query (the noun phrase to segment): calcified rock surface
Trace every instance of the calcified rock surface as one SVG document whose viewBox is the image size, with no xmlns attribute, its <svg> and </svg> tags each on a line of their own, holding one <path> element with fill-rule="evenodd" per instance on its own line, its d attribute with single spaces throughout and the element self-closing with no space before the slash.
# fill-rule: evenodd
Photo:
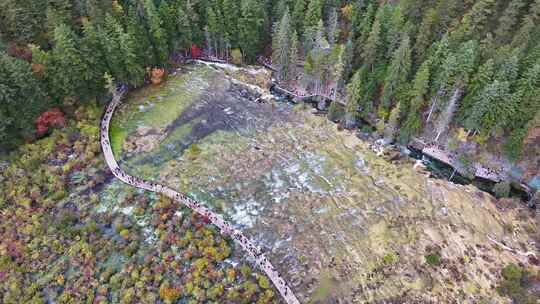
<svg viewBox="0 0 540 304">
<path fill-rule="evenodd" d="M 152 178 L 173 188 L 186 192 L 226 215 L 232 222 L 265 247 L 272 261 L 284 261 L 276 266 L 303 303 L 376 303 L 383 302 L 430 303 L 507 303 L 495 291 L 501 268 L 508 263 L 527 262 L 527 258 L 508 249 L 537 253 L 532 237 L 538 229 L 528 210 L 494 199 L 470 186 L 458 186 L 445 181 L 430 179 L 414 171 L 410 162 L 388 163 L 369 150 L 369 144 L 358 139 L 353 133 L 337 131 L 335 125 L 303 108 L 258 98 L 269 76 L 263 71 L 214 68 L 206 66 L 189 66 L 160 87 L 138 92 L 121 107 L 115 126 L 126 131 L 115 139 L 113 126 L 113 143 L 124 148 L 114 147 L 126 171 L 138 176 Z M 130 150 L 140 137 L 149 136 L 136 130 L 142 127 L 164 130 L 156 145 L 145 143 L 150 149 Z M 441 257 L 432 265 L 426 262 L 426 255 Z M 167 103 L 165 110 L 153 111 L 148 108 L 160 109 L 159 102 Z M 165 120 L 161 111 L 176 114 Z M 184 94 L 174 103 L 175 94 Z M 503 242 L 507 249 L 494 243 Z"/>
</svg>

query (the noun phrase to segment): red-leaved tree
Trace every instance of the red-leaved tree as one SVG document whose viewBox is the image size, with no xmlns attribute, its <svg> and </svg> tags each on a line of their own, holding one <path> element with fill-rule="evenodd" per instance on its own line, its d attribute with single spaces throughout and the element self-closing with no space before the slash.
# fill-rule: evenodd
<svg viewBox="0 0 540 304">
<path fill-rule="evenodd" d="M 53 108 L 43 113 L 37 118 L 35 122 L 38 136 L 43 136 L 48 132 L 50 128 L 61 128 L 66 126 L 66 122 L 64 114 L 57 108 Z"/>
<path fill-rule="evenodd" d="M 201 49 L 194 43 L 193 43 L 191 47 L 191 52 L 192 58 L 197 59 L 199 59 L 201 57 L 202 53 Z"/>
</svg>

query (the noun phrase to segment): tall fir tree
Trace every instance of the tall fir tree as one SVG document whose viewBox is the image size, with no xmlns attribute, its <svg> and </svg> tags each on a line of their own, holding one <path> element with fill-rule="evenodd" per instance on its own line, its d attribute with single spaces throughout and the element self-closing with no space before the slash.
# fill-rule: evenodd
<svg viewBox="0 0 540 304">
<path fill-rule="evenodd" d="M 511 46 L 514 48 L 518 48 L 524 50 L 528 48 L 536 42 L 534 38 L 537 38 L 538 34 L 538 26 L 540 22 L 540 0 L 536 0 L 530 4 L 528 12 L 523 19 L 517 32 L 514 36 L 512 40 Z"/>
<path fill-rule="evenodd" d="M 187 15 L 182 5 L 179 5 L 177 9 L 176 29 L 178 33 L 177 47 L 183 50 L 188 50 L 191 46 L 194 41 L 193 38 L 193 33 L 192 26 L 190 22 L 190 18 Z"/>
<path fill-rule="evenodd" d="M 143 67 L 149 67 L 155 65 L 157 61 L 153 47 L 150 40 L 150 35 L 146 27 L 146 21 L 137 13 L 136 8 L 132 6 L 129 9 L 127 20 L 127 33 L 137 42 L 134 47 L 134 52 L 136 56 L 138 64 Z M 116 28 L 115 33 L 115 37 L 119 34 Z M 105 17 L 108 18 L 115 18 L 111 16 L 112 17 Z M 109 20 L 110 23 L 113 20 Z"/>
<path fill-rule="evenodd" d="M 403 15 L 401 12 L 400 6 L 395 7 L 389 7 L 392 9 L 387 9 L 387 6 L 383 12 L 392 14 L 389 17 L 389 18 L 384 15 L 383 29 L 383 33 L 382 37 L 384 42 L 383 45 L 386 52 L 385 58 L 392 58 L 395 51 L 399 46 L 401 42 L 403 36 L 409 36 L 409 31 L 405 27 L 406 25 L 404 21 Z"/>
<path fill-rule="evenodd" d="M 59 25 L 54 32 L 54 46 L 52 50 L 52 57 L 51 66 L 46 67 L 46 75 L 53 87 L 54 96 L 64 98 L 73 99 L 77 99 L 86 97 L 86 83 L 84 76 L 91 67 L 88 66 L 79 47 L 80 43 L 79 37 L 73 32 L 69 26 L 65 25 Z"/>
<path fill-rule="evenodd" d="M 233 47 L 237 47 L 239 42 L 238 39 L 238 26 L 239 6 L 237 0 L 223 0 L 223 16 L 224 24 L 225 38 L 229 44 Z"/>
<path fill-rule="evenodd" d="M 373 24 L 365 45 L 363 47 L 363 54 L 364 63 L 368 65 L 371 68 L 372 72 L 377 61 L 378 56 L 379 56 L 382 43 L 381 40 L 381 21 L 378 16 L 373 23 Z"/>
<path fill-rule="evenodd" d="M 452 43 L 457 44 L 472 39 L 483 39 L 489 28 L 489 24 L 495 13 L 497 1 L 495 0 L 480 0 L 475 2 L 470 11 L 466 13 L 458 29 L 452 33 L 451 38 Z"/>
<path fill-rule="evenodd" d="M 425 59 L 427 50 L 432 43 L 434 37 L 436 33 L 434 28 L 438 22 L 439 17 L 435 9 L 428 9 L 426 13 L 422 20 L 414 46 L 415 60 L 416 63 L 422 63 Z"/>
<path fill-rule="evenodd" d="M 3 52 L 0 52 L 0 86 L 0 152 L 5 152 L 15 147 L 25 139 L 32 138 L 35 130 L 34 121 L 38 115 L 46 110 L 51 105 L 42 83 L 31 69 L 31 65 L 27 62 L 10 56 Z"/>
<path fill-rule="evenodd" d="M 168 49 L 168 53 L 173 53 L 175 49 L 176 45 L 176 41 L 178 40 L 178 32 L 176 27 L 178 15 L 176 10 L 173 5 L 169 5 L 167 1 L 162 1 L 159 7 L 158 12 L 159 17 L 161 21 L 161 26 L 165 34 L 164 35 L 166 38 Z"/>
<path fill-rule="evenodd" d="M 290 65 L 289 70 L 289 78 L 294 81 L 296 81 L 299 76 L 299 63 L 300 65 L 299 50 L 300 44 L 298 39 L 298 35 L 295 29 L 294 31 L 293 29 L 290 40 L 289 65 Z"/>
<path fill-rule="evenodd" d="M 350 82 L 347 87 L 347 96 L 346 113 L 353 116 L 357 114 L 359 107 L 360 102 L 363 96 L 362 70 L 358 70 L 352 77 Z"/>
<path fill-rule="evenodd" d="M 344 89 L 346 83 L 348 82 L 353 69 L 353 65 L 354 59 L 353 61 L 354 51 L 354 45 L 351 39 L 348 40 L 344 47 L 341 58 L 342 69 L 337 82 L 337 91 L 339 92 Z"/>
<path fill-rule="evenodd" d="M 355 11 L 352 22 L 352 27 L 348 39 L 350 39 L 354 46 L 353 53 L 352 69 L 358 68 L 361 65 L 363 57 L 364 51 L 365 46 L 370 35 L 377 11 L 377 7 L 373 4 L 369 4 L 363 15 L 358 7 L 360 7 L 359 1 L 357 2 Z M 380 32 L 380 23 L 379 25 L 379 34 Z"/>
<path fill-rule="evenodd" d="M 339 16 L 336 8 L 332 8 L 330 12 L 329 17 L 327 29 L 327 33 L 328 41 L 331 46 L 334 46 L 338 41 L 340 33 L 339 24 Z"/>
<path fill-rule="evenodd" d="M 45 46 L 48 42 L 45 34 L 46 28 L 44 25 L 46 21 L 47 1 L 22 0 L 5 0 L 0 2 L 0 32 L 6 35 L 14 41 L 22 44 L 33 43 Z"/>
<path fill-rule="evenodd" d="M 382 111 L 387 114 L 398 92 L 399 88 L 405 84 L 411 69 L 411 55 L 410 40 L 408 36 L 405 36 L 402 41 L 398 49 L 394 53 L 392 61 L 387 75 L 384 82 L 384 89 L 382 94 L 381 103 Z"/>
<path fill-rule="evenodd" d="M 107 15 L 105 23 L 105 35 L 103 36 L 105 40 L 102 43 L 105 47 L 107 54 L 107 62 L 112 75 L 118 81 L 131 84 L 136 86 L 142 84 L 144 77 L 144 67 L 138 59 L 137 54 L 136 42 L 131 34 L 124 31 L 121 24 L 111 15 Z"/>
<path fill-rule="evenodd" d="M 357 104 L 360 116 L 364 118 L 368 118 L 373 112 L 374 104 L 373 99 L 377 81 L 371 76 L 370 67 L 364 64 L 362 67 L 356 70 L 351 80 L 347 86 L 349 88 L 352 84 L 354 94 Z M 356 79 L 352 79 L 356 77 Z"/>
<path fill-rule="evenodd" d="M 206 30 L 208 35 L 207 48 L 211 53 L 213 49 L 213 55 L 217 56 L 220 46 L 222 32 L 222 28 L 219 21 L 219 17 L 217 13 L 210 5 L 207 9 L 207 25 Z"/>
<path fill-rule="evenodd" d="M 492 132 L 499 128 L 501 128 L 507 123 L 507 119 L 513 115 L 514 105 L 516 101 L 515 96 L 510 93 L 510 82 L 495 80 L 493 82 L 487 85 L 478 97 L 476 102 L 471 110 L 471 114 L 468 120 L 466 120 L 465 125 L 470 131 L 480 131 L 486 135 L 493 135 Z"/>
<path fill-rule="evenodd" d="M 385 124 L 384 134 L 384 138 L 388 141 L 390 142 L 395 140 L 396 136 L 398 135 L 400 123 L 401 111 L 400 113 L 401 107 L 399 103 L 391 110 L 388 120 L 388 122 L 389 123 Z"/>
<path fill-rule="evenodd" d="M 305 29 L 313 27 L 317 27 L 319 20 L 322 20 L 323 0 L 310 0 L 310 1 L 307 8 L 306 14 L 304 20 L 303 28 Z"/>
<path fill-rule="evenodd" d="M 92 23 L 98 25 L 102 25 L 105 19 L 106 13 L 111 11 L 113 4 L 111 0 L 85 0 L 85 13 L 89 18 Z"/>
<path fill-rule="evenodd" d="M 522 157 L 525 138 L 527 137 L 529 129 L 533 127 L 531 123 L 536 116 L 540 113 L 540 60 L 531 65 L 517 82 L 514 97 L 516 99 L 515 108 L 508 120 L 507 127 L 511 132 L 505 145 L 505 153 L 512 159 L 516 160 Z"/>
<path fill-rule="evenodd" d="M 273 40 L 274 42 L 272 56 L 272 61 L 274 65 L 277 69 L 277 75 L 279 80 L 285 81 L 289 80 L 290 64 L 291 40 L 291 31 L 290 18 L 288 9 L 286 9 L 284 15 L 276 26 L 274 35 Z"/>
<path fill-rule="evenodd" d="M 295 29 L 299 34 L 303 34 L 303 28 L 307 6 L 308 4 L 307 0 L 296 0 L 294 6 L 292 14 L 292 24 Z"/>
<path fill-rule="evenodd" d="M 85 70 L 83 75 L 89 91 L 87 96 L 97 97 L 101 96 L 104 92 L 105 85 L 103 76 L 108 70 L 105 51 L 102 44 L 103 38 L 101 37 L 103 34 L 93 22 L 89 20 L 84 23 L 83 30 L 84 35 L 80 44 L 82 55 L 86 63 L 89 68 Z"/>
<path fill-rule="evenodd" d="M 403 114 L 406 116 L 403 126 L 400 130 L 400 141 L 405 142 L 409 141 L 414 136 L 418 135 L 422 129 L 422 121 L 421 110 L 427 103 L 426 98 L 429 91 L 430 77 L 430 61 L 425 61 L 418 70 L 415 76 L 412 89 L 410 95 L 410 102 L 406 113 Z"/>
<path fill-rule="evenodd" d="M 246 57 L 250 60 L 254 60 L 256 56 L 261 48 L 261 45 L 264 38 L 263 31 L 265 24 L 265 13 L 264 8 L 261 2 L 256 0 L 241 0 L 241 8 L 242 16 L 239 21 L 240 45 Z"/>
<path fill-rule="evenodd" d="M 56 34 L 55 32 L 57 27 L 62 26 L 67 26 L 71 27 L 73 19 L 72 13 L 72 9 L 73 3 L 69 0 L 49 0 L 47 3 L 46 16 L 48 33 L 50 38 L 54 38 Z"/>
<path fill-rule="evenodd" d="M 519 101 L 516 108 L 516 115 L 512 117 L 511 124 L 512 128 L 523 127 L 529 120 L 533 119 L 534 113 L 540 110 L 540 59 L 535 63 L 529 67 L 528 67 L 516 84 L 516 94 Z"/>
<path fill-rule="evenodd" d="M 459 110 L 458 120 L 463 123 L 471 113 L 471 109 L 478 98 L 483 89 L 492 81 L 495 73 L 495 64 L 494 60 L 490 59 L 480 66 L 475 74 L 468 87 L 468 91 L 461 104 Z"/>
<path fill-rule="evenodd" d="M 166 31 L 162 28 L 163 22 L 160 15 L 158 11 L 155 6 L 153 0 L 145 0 L 144 3 L 145 12 L 148 23 L 150 36 L 150 40 L 153 46 L 153 49 L 155 54 L 156 62 L 154 62 L 154 66 L 165 66 L 169 55 L 168 40 Z"/>
<path fill-rule="evenodd" d="M 494 33 L 496 38 L 499 45 L 503 45 L 509 43 L 512 37 L 511 33 L 515 32 L 518 24 L 519 24 L 520 18 L 527 3 L 525 0 L 511 0 L 508 4 L 502 15 L 498 20 L 498 25 Z"/>
</svg>

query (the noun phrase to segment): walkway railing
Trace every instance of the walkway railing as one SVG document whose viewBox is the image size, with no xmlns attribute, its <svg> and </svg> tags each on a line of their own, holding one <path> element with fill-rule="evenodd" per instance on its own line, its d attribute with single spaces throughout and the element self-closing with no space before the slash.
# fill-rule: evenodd
<svg viewBox="0 0 540 304">
<path fill-rule="evenodd" d="M 235 241 L 255 260 L 256 265 L 268 276 L 287 304 L 299 304 L 298 300 L 285 281 L 279 274 L 264 254 L 259 246 L 257 246 L 240 231 L 224 220 L 222 216 L 213 212 L 204 206 L 199 202 L 182 193 L 176 191 L 166 186 L 150 181 L 144 180 L 134 176 L 129 175 L 120 168 L 114 156 L 110 142 L 109 135 L 109 128 L 111 119 L 115 110 L 120 103 L 126 90 L 119 90 L 113 97 L 106 110 L 101 121 L 101 145 L 106 162 L 115 177 L 125 183 L 135 187 L 157 193 L 160 193 L 184 205 L 205 218 L 208 218 L 211 223 L 218 227 L 223 235 L 230 236 Z"/>
<path fill-rule="evenodd" d="M 276 82 L 274 87 L 286 94 L 299 100 L 304 100 L 316 98 L 323 98 L 332 102 L 337 102 L 341 104 L 345 104 L 337 100 L 336 96 L 336 92 L 334 88 L 329 88 L 321 92 L 310 92 L 301 87 L 297 86 L 289 87 L 285 87 L 282 83 Z M 260 55 L 257 59 L 258 63 L 267 68 L 275 72 L 278 70 L 272 65 L 271 60 Z"/>
</svg>

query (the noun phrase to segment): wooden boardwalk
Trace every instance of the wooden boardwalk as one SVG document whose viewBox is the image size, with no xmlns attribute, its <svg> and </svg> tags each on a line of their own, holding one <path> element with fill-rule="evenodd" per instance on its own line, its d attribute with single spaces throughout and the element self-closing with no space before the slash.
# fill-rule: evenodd
<svg viewBox="0 0 540 304">
<path fill-rule="evenodd" d="M 254 259 L 256 264 L 269 278 L 281 295 L 287 304 L 299 304 L 298 300 L 285 281 L 279 274 L 260 248 L 257 246 L 240 231 L 224 220 L 222 216 L 213 212 L 202 204 L 182 193 L 163 185 L 150 181 L 144 180 L 128 174 L 120 168 L 115 158 L 110 144 L 109 133 L 109 128 L 111 119 L 116 108 L 121 102 L 124 92 L 119 90 L 113 97 L 111 101 L 108 105 L 101 121 L 101 132 L 100 141 L 106 163 L 116 178 L 131 186 L 164 195 L 184 205 L 200 215 L 208 219 L 214 225 L 219 228 L 222 234 L 231 237 L 236 242 Z"/>
<path fill-rule="evenodd" d="M 314 100 L 319 99 L 326 100 L 330 102 L 336 102 L 344 106 L 347 105 L 342 101 L 338 100 L 328 94 L 318 94 L 297 90 L 294 92 L 287 88 L 282 87 L 279 83 L 275 82 L 273 88 L 283 94 L 293 98 L 299 101 L 305 102 Z"/>
<path fill-rule="evenodd" d="M 332 102 L 336 102 L 344 106 L 347 105 L 342 101 L 335 99 L 335 92 L 331 91 L 330 92 L 316 93 L 308 92 L 302 89 L 298 88 L 287 88 L 283 86 L 276 81 L 274 84 L 274 88 L 278 90 L 279 92 L 295 99 L 299 101 L 306 101 L 316 99 L 321 99 L 326 100 Z M 277 68 L 273 67 L 270 61 L 261 56 L 257 58 L 258 63 L 270 70 L 277 73 Z"/>
</svg>

